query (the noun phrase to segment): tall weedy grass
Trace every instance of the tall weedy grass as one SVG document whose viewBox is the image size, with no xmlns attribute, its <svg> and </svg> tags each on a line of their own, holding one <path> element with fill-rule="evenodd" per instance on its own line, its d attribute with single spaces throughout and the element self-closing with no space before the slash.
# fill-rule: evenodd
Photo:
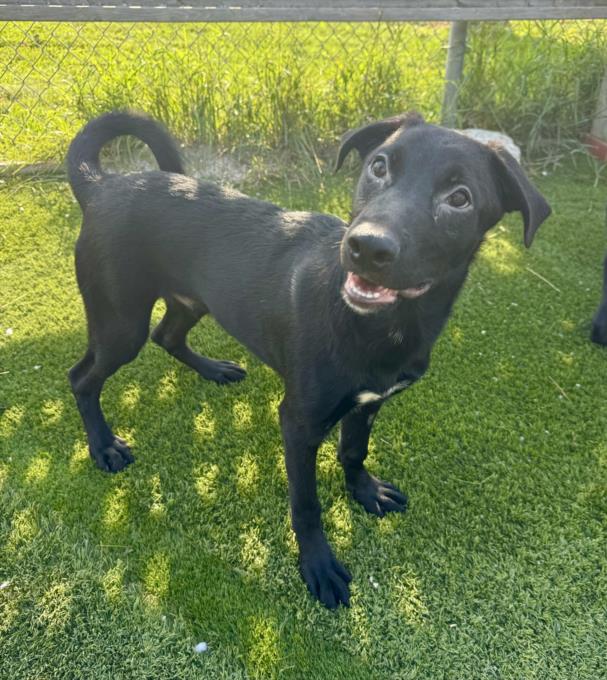
<svg viewBox="0 0 607 680">
<path fill-rule="evenodd" d="M 586 22 L 526 22 L 474 23 L 469 32 L 465 71 L 459 99 L 461 125 L 503 130 L 515 138 L 530 158 L 542 157 L 578 144 L 582 135 L 589 130 L 596 107 L 599 84 L 607 64 L 607 21 Z"/>
<path fill-rule="evenodd" d="M 0 160 L 32 161 L 63 158 L 67 142 L 85 121 L 109 109 L 133 107 L 163 120 L 184 143 L 206 143 L 228 149 L 308 149 L 322 157 L 345 129 L 374 118 L 416 108 L 431 120 L 440 120 L 448 23 L 311 24 L 232 24 L 140 25 L 7 24 L 0 27 L 0 126 Z M 606 22 L 515 22 L 471 24 L 460 102 L 460 124 L 489 127 L 510 133 L 532 157 L 578 138 L 589 126 L 606 58 Z"/>
</svg>

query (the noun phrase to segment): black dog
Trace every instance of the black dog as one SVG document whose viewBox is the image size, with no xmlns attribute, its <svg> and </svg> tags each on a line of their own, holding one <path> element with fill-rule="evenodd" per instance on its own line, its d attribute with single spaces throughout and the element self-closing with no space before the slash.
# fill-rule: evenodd
<svg viewBox="0 0 607 680">
<path fill-rule="evenodd" d="M 607 346 L 607 255 L 604 262 L 603 289 L 603 293 L 602 300 L 593 321 L 591 335 L 591 340 L 596 343 Z"/>
<path fill-rule="evenodd" d="M 69 181 L 85 216 L 76 248 L 77 277 L 87 313 L 90 346 L 68 375 L 87 433 L 91 456 L 101 469 L 115 473 L 134 460 L 125 442 L 111 433 L 98 401 L 105 379 L 136 356 L 148 337 L 151 310 L 157 298 L 165 298 L 167 311 L 151 338 L 206 379 L 227 383 L 244 379 L 245 371 L 229 361 L 212 360 L 195 353 L 186 345 L 186 333 L 207 313 L 284 378 L 285 394 L 279 410 L 285 449 L 293 527 L 299 545 L 301 573 L 311 593 L 329 608 L 349 603 L 349 573 L 335 557 L 324 535 L 316 489 L 316 454 L 322 439 L 341 420 L 339 455 L 348 489 L 367 511 L 377 515 L 406 509 L 406 497 L 395 487 L 370 475 L 364 466 L 371 426 L 382 402 L 416 382 L 428 368 L 431 349 L 444 324 L 485 233 L 508 211 L 521 211 L 527 247 L 551 209 L 508 152 L 487 147 L 458 133 L 427 124 L 417 115 L 395 117 L 367 125 L 345 135 L 338 155 L 337 169 L 351 150 L 357 150 L 364 162 L 354 200 L 351 224 L 329 215 L 287 211 L 275 205 L 184 176 L 176 146 L 164 129 L 149 119 L 127 113 L 110 113 L 89 123 L 74 140 L 68 154 Z M 132 134 L 149 144 L 162 170 L 121 176 L 102 172 L 98 155 L 103 144 L 122 134 Z"/>
</svg>

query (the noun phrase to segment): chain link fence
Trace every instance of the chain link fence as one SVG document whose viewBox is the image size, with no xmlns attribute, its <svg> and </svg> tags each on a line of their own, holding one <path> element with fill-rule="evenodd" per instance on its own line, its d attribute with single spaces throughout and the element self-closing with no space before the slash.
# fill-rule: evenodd
<svg viewBox="0 0 607 680">
<path fill-rule="evenodd" d="M 314 158 L 325 159 L 341 133 L 365 120 L 415 108 L 430 120 L 441 121 L 450 22 L 166 23 L 35 22 L 9 21 L 0 24 L 0 159 L 5 171 L 36 163 L 35 169 L 51 169 L 61 163 L 70 140 L 85 121 L 106 110 L 134 107 L 162 120 L 187 145 L 204 145 L 230 151 L 304 148 Z M 598 90 L 607 62 L 607 22 L 603 20 L 468 22 L 467 43 L 455 121 L 460 127 L 485 127 L 511 134 L 529 158 L 557 157 L 578 145 L 595 115 Z"/>
</svg>

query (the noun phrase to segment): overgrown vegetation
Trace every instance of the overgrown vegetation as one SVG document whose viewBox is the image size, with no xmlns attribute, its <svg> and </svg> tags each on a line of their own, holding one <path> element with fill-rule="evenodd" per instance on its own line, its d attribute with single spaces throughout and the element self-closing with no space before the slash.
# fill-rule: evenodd
<svg viewBox="0 0 607 680">
<path fill-rule="evenodd" d="M 607 64 L 607 34 L 605 21 L 592 22 L 474 23 L 469 35 L 464 81 L 460 101 L 461 119 L 464 125 L 502 130 L 516 139 L 524 147 L 528 157 L 545 157 L 578 148 L 581 138 L 589 131 L 596 106 L 599 83 Z"/>
<path fill-rule="evenodd" d="M 85 121 L 105 110 L 133 106 L 165 121 L 184 143 L 202 142 L 230 150 L 291 148 L 319 158 L 344 130 L 368 119 L 416 108 L 433 121 L 440 118 L 448 27 L 447 23 L 139 25 L 117 24 L 13 24 L 0 25 L 0 160 L 31 161 L 63 158 L 67 142 Z M 604 21 L 580 22 L 523 22 L 471 24 L 461 100 L 461 126 L 475 125 L 506 131 L 534 158 L 569 146 L 588 130 L 607 56 L 607 33 Z"/>
</svg>

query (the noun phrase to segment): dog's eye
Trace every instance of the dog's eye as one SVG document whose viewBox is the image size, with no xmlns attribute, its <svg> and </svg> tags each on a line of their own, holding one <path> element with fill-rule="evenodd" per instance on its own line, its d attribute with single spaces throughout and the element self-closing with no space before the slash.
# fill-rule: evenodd
<svg viewBox="0 0 607 680">
<path fill-rule="evenodd" d="M 385 159 L 381 157 L 377 157 L 372 163 L 370 167 L 372 173 L 375 177 L 382 178 L 387 174 L 387 167 Z"/>
<path fill-rule="evenodd" d="M 469 206 L 471 202 L 471 198 L 469 193 L 464 189 L 458 189 L 448 196 L 446 200 L 447 204 L 456 209 L 461 209 L 465 208 Z"/>
</svg>

